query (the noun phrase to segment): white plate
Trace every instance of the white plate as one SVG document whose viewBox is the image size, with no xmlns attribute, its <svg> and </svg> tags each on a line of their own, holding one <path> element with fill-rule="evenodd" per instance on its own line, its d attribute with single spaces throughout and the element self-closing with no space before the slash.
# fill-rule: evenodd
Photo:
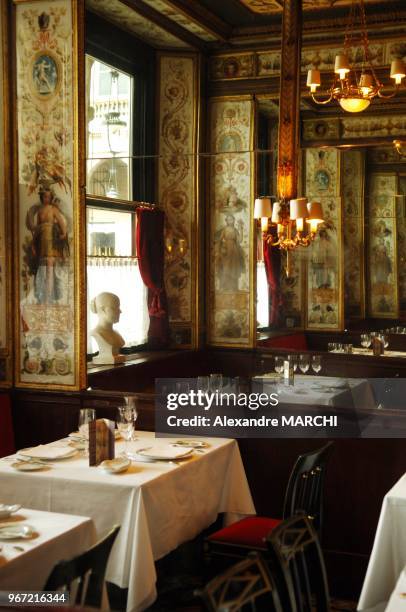
<svg viewBox="0 0 406 612">
<path fill-rule="evenodd" d="M 87 440 L 88 436 L 84 436 L 81 432 L 77 431 L 69 434 L 67 437 L 73 441 L 83 442 L 83 441 Z M 120 432 L 116 428 L 114 431 L 114 435 L 116 440 L 121 438 Z"/>
<path fill-rule="evenodd" d="M 124 457 L 118 457 L 111 460 L 105 460 L 98 466 L 103 469 L 109 473 L 121 473 L 127 470 L 131 466 L 131 462 L 128 458 Z"/>
<path fill-rule="evenodd" d="M 0 524 L 0 540 L 17 539 L 31 539 L 36 532 L 32 526 L 25 524 L 21 525 L 13 524 Z"/>
<path fill-rule="evenodd" d="M 47 467 L 44 463 L 40 463 L 33 460 L 29 461 L 25 460 L 21 461 L 12 462 L 11 467 L 19 471 L 25 471 L 23 472 L 43 470 L 46 466 Z M 0 514 L 0 519 L 2 516 L 0 512 Z"/>
<path fill-rule="evenodd" d="M 21 507 L 21 505 L 16 504 L 12 505 L 4 504 L 0 504 L 0 519 L 9 517 L 12 514 L 18 511 Z"/>
<path fill-rule="evenodd" d="M 198 449 L 203 448 L 209 448 L 210 444 L 204 441 L 183 439 L 184 440 L 176 440 L 173 444 L 173 446 L 181 447 L 194 448 Z"/>
<path fill-rule="evenodd" d="M 61 460 L 73 457 L 78 453 L 78 450 L 69 446 L 61 447 L 54 447 L 43 445 L 44 449 L 37 447 L 30 448 L 21 450 L 17 452 L 17 458 L 23 461 L 26 460 L 31 460 L 50 461 Z M 56 449 L 62 449 L 63 447 L 63 452 L 60 450 L 57 451 Z M 51 451 L 54 449 L 54 452 Z"/>
<path fill-rule="evenodd" d="M 136 454 L 144 458 L 152 460 L 173 460 L 185 458 L 189 456 L 193 453 L 194 448 L 175 448 L 172 446 L 153 446 L 137 450 Z"/>
</svg>

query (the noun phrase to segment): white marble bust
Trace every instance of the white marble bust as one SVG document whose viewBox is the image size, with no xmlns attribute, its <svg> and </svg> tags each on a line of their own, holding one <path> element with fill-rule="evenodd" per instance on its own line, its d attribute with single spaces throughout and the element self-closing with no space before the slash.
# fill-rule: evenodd
<svg viewBox="0 0 406 612">
<path fill-rule="evenodd" d="M 92 312 L 98 315 L 98 322 L 95 328 L 91 332 L 91 336 L 96 340 L 99 350 L 99 355 L 93 358 L 93 363 L 98 364 L 113 364 L 125 362 L 125 355 L 119 355 L 119 349 L 124 346 L 125 342 L 121 335 L 112 326 L 118 322 L 121 314 L 120 305 L 120 301 L 117 295 L 108 292 L 104 292 L 99 294 L 91 300 L 90 307 Z"/>
</svg>

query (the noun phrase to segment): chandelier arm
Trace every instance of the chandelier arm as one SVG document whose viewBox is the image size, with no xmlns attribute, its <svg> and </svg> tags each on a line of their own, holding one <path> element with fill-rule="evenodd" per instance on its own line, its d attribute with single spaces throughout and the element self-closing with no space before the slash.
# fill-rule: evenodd
<svg viewBox="0 0 406 612">
<path fill-rule="evenodd" d="M 399 87 L 400 86 L 395 86 L 394 91 L 390 94 L 385 94 L 381 93 L 381 91 L 379 88 L 377 94 L 379 98 L 386 99 L 390 99 L 394 97 L 398 93 Z"/>
<path fill-rule="evenodd" d="M 324 100 L 319 100 L 315 97 L 313 93 L 311 95 L 312 100 L 317 104 L 322 105 L 328 104 L 333 98 L 333 93 L 330 93 L 330 97 L 327 99 L 323 101 Z"/>
</svg>

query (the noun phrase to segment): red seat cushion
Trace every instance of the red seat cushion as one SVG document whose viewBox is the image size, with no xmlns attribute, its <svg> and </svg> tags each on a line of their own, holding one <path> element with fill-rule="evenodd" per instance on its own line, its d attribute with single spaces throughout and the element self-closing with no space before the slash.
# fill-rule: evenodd
<svg viewBox="0 0 406 612">
<path fill-rule="evenodd" d="M 304 334 L 293 334 L 289 335 L 286 335 L 273 338 L 269 338 L 259 341 L 258 345 L 273 348 L 279 348 L 295 350 L 307 350 L 307 342 L 306 338 Z"/>
<path fill-rule="evenodd" d="M 248 517 L 232 524 L 210 535 L 207 539 L 210 543 L 218 542 L 224 544 L 230 544 L 251 547 L 256 549 L 259 548 L 265 549 L 266 547 L 264 540 L 269 532 L 282 522 L 281 520 L 271 518 L 254 516 L 256 517 Z"/>
</svg>

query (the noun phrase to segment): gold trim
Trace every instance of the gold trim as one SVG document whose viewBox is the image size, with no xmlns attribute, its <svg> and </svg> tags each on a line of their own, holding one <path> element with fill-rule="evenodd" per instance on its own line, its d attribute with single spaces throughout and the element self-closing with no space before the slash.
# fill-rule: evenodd
<svg viewBox="0 0 406 612">
<path fill-rule="evenodd" d="M 2 57 L 2 90 L 3 100 L 2 113 L 3 141 L 0 145 L 4 154 L 4 166 L 3 183 L 0 187 L 3 191 L 4 203 L 4 220 L 5 268 L 4 274 L 5 290 L 5 314 L 6 318 L 5 331 L 5 346 L 0 348 L 0 355 L 5 361 L 5 379 L 0 382 L 0 388 L 7 388 L 11 386 L 13 381 L 12 366 L 13 327 L 12 323 L 13 317 L 12 267 L 12 250 L 13 246 L 12 235 L 12 209 L 11 186 L 12 177 L 11 148 L 11 138 L 10 131 L 11 125 L 10 82 L 9 73 L 10 55 L 9 20 L 9 8 L 8 3 L 2 2 L 0 10 L 1 43 L 0 50 Z"/>
</svg>

